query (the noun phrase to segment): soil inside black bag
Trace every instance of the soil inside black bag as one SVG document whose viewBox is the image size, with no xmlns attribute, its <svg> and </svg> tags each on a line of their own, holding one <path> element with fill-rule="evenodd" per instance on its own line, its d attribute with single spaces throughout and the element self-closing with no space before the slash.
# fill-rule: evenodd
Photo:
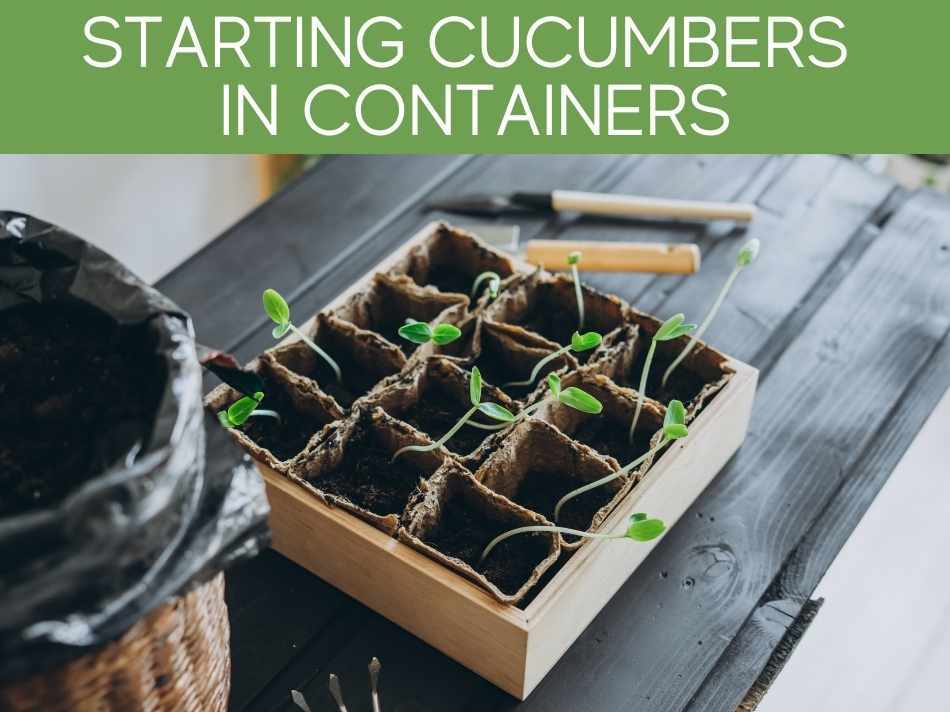
<svg viewBox="0 0 950 712">
<path fill-rule="evenodd" d="M 504 593 L 513 595 L 528 580 L 533 570 L 548 554 L 550 541 L 547 536 L 539 534 L 528 534 L 511 537 L 495 547 L 483 564 L 478 562 L 486 545 L 500 533 L 515 528 L 515 524 L 502 524 L 487 517 L 469 506 L 460 497 L 449 500 L 442 513 L 439 523 L 425 542 L 446 555 L 462 560 L 484 576 Z"/>
<path fill-rule="evenodd" d="M 629 439 L 628 428 L 602 414 L 586 418 L 572 435 L 574 439 L 590 447 L 600 453 L 613 456 L 622 467 L 633 461 L 647 452 L 650 448 L 650 439 L 654 433 L 639 427 L 635 430 L 633 444 Z"/>
<path fill-rule="evenodd" d="M 136 444 L 147 440 L 164 386 L 165 370 L 155 351 L 154 339 L 145 326 L 119 326 L 111 318 L 86 305 L 30 305 L 0 311 L 0 517 L 53 505 L 87 481 L 103 473 Z"/>
<path fill-rule="evenodd" d="M 471 406 L 469 402 L 452 397 L 436 384 L 428 386 L 419 401 L 398 417 L 429 436 L 433 441 L 437 441 L 454 426 Z M 445 444 L 449 451 L 459 455 L 466 455 L 472 452 L 488 437 L 496 431 L 483 430 L 466 424 Z M 484 424 L 501 424 L 477 412 L 471 419 Z"/>
<path fill-rule="evenodd" d="M 391 463 L 393 452 L 380 446 L 367 431 L 357 431 L 346 445 L 343 457 L 338 467 L 311 480 L 312 484 L 324 492 L 346 498 L 355 505 L 381 516 L 402 513 L 412 493 L 421 479 L 431 474 L 412 464 L 411 458 L 401 457 Z"/>
<path fill-rule="evenodd" d="M 557 503 L 565 494 L 585 484 L 582 480 L 568 477 L 564 473 L 545 471 L 532 471 L 528 473 L 514 497 L 516 502 L 526 508 L 542 515 L 550 521 L 554 522 L 554 510 Z M 613 498 L 614 492 L 604 486 L 591 490 L 569 500 L 561 509 L 558 525 L 583 531 L 588 529 L 596 512 Z M 565 540 L 572 541 L 578 537 L 565 536 Z"/>
<path fill-rule="evenodd" d="M 255 416 L 248 419 L 240 430 L 261 447 L 267 449 L 278 459 L 284 461 L 292 458 L 303 451 L 311 437 L 325 425 L 330 422 L 329 418 L 303 412 L 297 408 L 285 390 L 284 386 L 267 374 L 261 374 L 265 389 L 265 396 L 260 405 L 261 409 L 274 410 L 281 416 L 280 420 L 270 417 Z"/>
<path fill-rule="evenodd" d="M 661 385 L 663 375 L 673 360 L 658 353 L 654 356 L 647 382 L 646 395 L 651 398 L 665 405 L 671 400 L 677 399 L 688 405 L 700 392 L 706 384 L 705 380 L 694 372 L 687 369 L 684 363 L 679 364 L 670 377 L 665 387 Z M 621 384 L 634 389 L 638 389 L 646 354 L 646 349 L 642 349 L 635 359 L 631 370 L 625 374 L 625 382 Z"/>
</svg>

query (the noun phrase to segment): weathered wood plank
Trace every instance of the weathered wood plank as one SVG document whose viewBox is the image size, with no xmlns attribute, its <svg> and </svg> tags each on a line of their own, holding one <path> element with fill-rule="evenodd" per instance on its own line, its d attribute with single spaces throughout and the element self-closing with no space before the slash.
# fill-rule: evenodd
<svg viewBox="0 0 950 712">
<path fill-rule="evenodd" d="M 752 685 L 790 623 L 813 594 L 819 582 L 896 466 L 950 383 L 950 338 L 945 334 L 935 351 L 915 373 L 907 389 L 893 405 L 884 427 L 879 430 L 832 498 L 791 554 L 781 571 L 701 688 L 690 707 L 696 710 L 734 710 L 743 690 Z M 895 230 L 915 221 L 913 214 L 927 213 L 932 228 L 950 223 L 950 209 L 945 199 L 926 194 L 917 196 L 895 216 Z M 944 227 L 942 231 L 933 233 L 938 252 L 950 252 L 950 231 Z"/>
<path fill-rule="evenodd" d="M 920 369 L 927 366 L 950 327 L 950 282 L 945 277 L 950 255 L 940 248 L 949 230 L 918 204 L 899 213 L 780 358 L 761 386 L 752 427 L 746 445 L 692 509 L 695 525 L 674 528 L 646 563 L 643 575 L 631 580 L 523 708 L 529 710 L 581 704 L 590 709 L 679 710 L 686 705 L 806 531 L 856 465 L 867 446 L 890 429 L 890 407 L 902 397 Z"/>
</svg>

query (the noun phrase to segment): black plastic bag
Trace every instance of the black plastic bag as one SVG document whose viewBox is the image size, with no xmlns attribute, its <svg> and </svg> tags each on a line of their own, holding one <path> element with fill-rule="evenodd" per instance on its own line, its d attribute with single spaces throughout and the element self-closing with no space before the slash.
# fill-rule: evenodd
<svg viewBox="0 0 950 712">
<path fill-rule="evenodd" d="M 64 230 L 23 214 L 0 211 L 0 312 L 27 303 L 82 303 L 102 311 L 121 325 L 143 325 L 152 334 L 167 377 L 148 436 L 129 447 L 104 471 L 53 505 L 0 519 L 0 679 L 15 679 L 61 663 L 120 636 L 146 613 L 209 579 L 233 561 L 256 554 L 268 541 L 266 497 L 256 468 L 235 450 L 232 458 L 216 458 L 213 470 L 205 467 L 205 424 L 215 449 L 233 447 L 217 423 L 203 410 L 201 376 L 190 318 L 173 303 L 137 278 L 110 256 Z"/>
</svg>

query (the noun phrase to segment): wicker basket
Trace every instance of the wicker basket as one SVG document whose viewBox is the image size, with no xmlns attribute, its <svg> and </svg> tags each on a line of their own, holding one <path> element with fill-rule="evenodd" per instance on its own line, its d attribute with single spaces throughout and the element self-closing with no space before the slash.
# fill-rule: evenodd
<svg viewBox="0 0 950 712">
<path fill-rule="evenodd" d="M 0 687 L 0 712 L 133 712 L 137 710 L 180 712 L 223 712 L 227 706 L 230 682 L 229 627 L 224 596 L 224 577 L 220 575 L 185 596 L 165 604 L 137 623 L 119 639 L 96 651 L 54 670 Z"/>
</svg>

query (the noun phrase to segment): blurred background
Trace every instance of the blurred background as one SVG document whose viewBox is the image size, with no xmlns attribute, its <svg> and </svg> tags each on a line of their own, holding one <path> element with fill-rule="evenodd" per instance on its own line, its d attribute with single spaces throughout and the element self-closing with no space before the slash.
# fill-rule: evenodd
<svg viewBox="0 0 950 712">
<path fill-rule="evenodd" d="M 24 211 L 64 227 L 93 242 L 126 263 L 144 279 L 151 282 L 158 279 L 252 209 L 263 200 L 319 160 L 317 156 L 287 155 L 247 156 L 10 156 L 0 156 L 0 208 Z M 853 157 L 873 171 L 891 174 L 910 189 L 926 185 L 950 194 L 950 156 L 868 155 Z"/>
</svg>

